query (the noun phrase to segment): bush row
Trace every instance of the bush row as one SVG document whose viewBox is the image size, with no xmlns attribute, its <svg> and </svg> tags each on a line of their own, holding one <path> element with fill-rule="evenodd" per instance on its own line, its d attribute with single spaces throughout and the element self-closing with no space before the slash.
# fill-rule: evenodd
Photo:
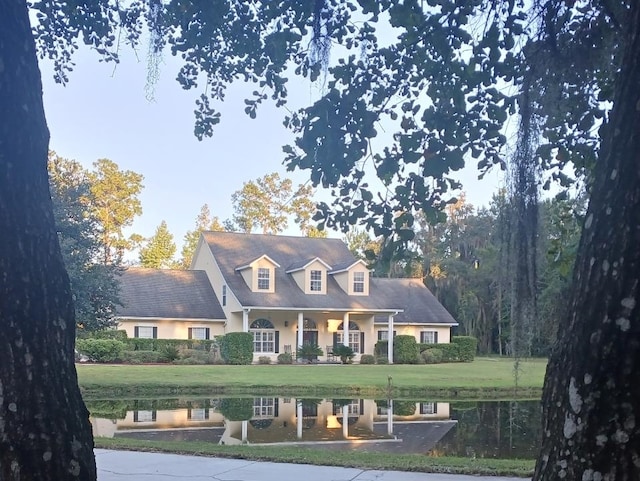
<svg viewBox="0 0 640 481">
<path fill-rule="evenodd" d="M 417 343 L 413 336 L 399 335 L 394 337 L 394 363 L 399 364 L 412 364 L 421 363 L 434 364 L 444 362 L 472 362 L 475 358 L 477 346 L 477 339 L 469 336 L 452 336 L 451 343 L 445 344 L 429 344 Z M 375 353 L 378 358 L 387 355 L 388 341 L 379 341 L 375 346 Z"/>
</svg>

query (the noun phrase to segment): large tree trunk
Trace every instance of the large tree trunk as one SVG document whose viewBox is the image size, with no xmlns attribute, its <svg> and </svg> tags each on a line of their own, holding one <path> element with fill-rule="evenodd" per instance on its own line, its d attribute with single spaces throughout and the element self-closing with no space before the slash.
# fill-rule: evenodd
<svg viewBox="0 0 640 481">
<path fill-rule="evenodd" d="M 91 429 L 78 386 L 74 362 L 75 321 L 69 282 L 64 267 L 55 230 L 46 170 L 49 135 L 44 115 L 40 74 L 25 0 L 0 0 L 0 477 L 3 481 L 26 480 L 94 480 L 96 476 Z"/>
<path fill-rule="evenodd" d="M 619 480 L 636 481 L 640 479 L 640 148 L 640 1 L 632 0 L 629 13 L 630 32 L 624 32 L 626 47 L 621 70 L 615 88 L 614 106 L 609 123 L 603 133 L 601 154 L 594 175 L 594 182 L 575 269 L 570 315 L 560 327 L 559 338 L 548 367 L 543 396 L 543 445 L 534 476 L 535 480 L 576 480 L 580 481 Z"/>
</svg>

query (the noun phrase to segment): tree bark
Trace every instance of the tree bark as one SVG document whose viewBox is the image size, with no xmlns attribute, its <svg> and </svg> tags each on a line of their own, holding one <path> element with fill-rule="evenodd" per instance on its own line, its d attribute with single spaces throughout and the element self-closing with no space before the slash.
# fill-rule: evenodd
<svg viewBox="0 0 640 481">
<path fill-rule="evenodd" d="M 594 174 L 594 181 L 575 268 L 570 313 L 560 327 L 559 339 L 548 365 L 543 396 L 543 443 L 533 480 L 576 480 L 580 481 L 619 480 L 637 481 L 640 477 L 640 311 L 639 303 L 640 261 L 640 1 L 634 0 L 629 3 L 629 31 L 624 33 L 626 46 L 621 69 L 615 87 L 614 106 L 607 126 L 603 127 L 601 152 Z"/>
<path fill-rule="evenodd" d="M 80 394 L 74 362 L 75 321 L 69 281 L 63 264 L 54 223 L 46 170 L 49 135 L 43 110 L 41 81 L 26 1 L 0 0 L 0 478 L 4 481 L 31 480 L 96 480 L 96 473 L 91 430 L 87 411 Z"/>
</svg>

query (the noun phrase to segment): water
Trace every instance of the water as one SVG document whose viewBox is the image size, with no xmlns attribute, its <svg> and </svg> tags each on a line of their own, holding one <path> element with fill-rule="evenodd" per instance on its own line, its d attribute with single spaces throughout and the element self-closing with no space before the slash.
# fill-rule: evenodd
<svg viewBox="0 0 640 481">
<path fill-rule="evenodd" d="M 534 401 L 446 402 L 427 400 L 318 399 L 269 397 L 223 398 L 87 401 L 95 436 L 159 440 L 200 441 L 230 445 L 297 445 L 325 449 L 356 449 L 361 451 L 399 453 L 418 453 L 435 456 L 450 456 L 535 459 L 540 435 L 540 402 Z"/>
</svg>

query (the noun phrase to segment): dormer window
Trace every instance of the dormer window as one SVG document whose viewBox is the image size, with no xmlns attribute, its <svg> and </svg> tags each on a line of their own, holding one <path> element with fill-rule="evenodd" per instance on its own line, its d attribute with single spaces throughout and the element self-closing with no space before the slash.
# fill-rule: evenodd
<svg viewBox="0 0 640 481">
<path fill-rule="evenodd" d="M 353 292 L 356 293 L 364 293 L 365 291 L 365 273 L 363 272 L 354 272 L 353 277 Z"/>
<path fill-rule="evenodd" d="M 315 292 L 322 292 L 322 270 L 310 270 L 310 291 Z"/>
<path fill-rule="evenodd" d="M 258 286 L 257 286 L 259 290 L 270 290 L 270 268 L 262 268 L 258 268 L 257 277 Z"/>
</svg>

